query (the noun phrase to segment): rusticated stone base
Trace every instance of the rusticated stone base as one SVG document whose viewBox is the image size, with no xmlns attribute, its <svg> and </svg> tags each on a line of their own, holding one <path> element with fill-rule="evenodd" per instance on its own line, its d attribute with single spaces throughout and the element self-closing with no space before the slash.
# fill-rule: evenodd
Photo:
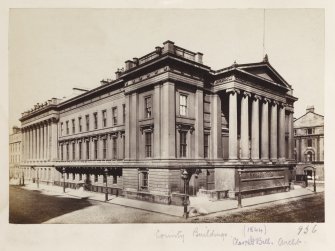
<svg viewBox="0 0 335 251">
<path fill-rule="evenodd" d="M 171 204 L 171 197 L 168 195 L 160 194 L 156 194 L 144 191 L 138 191 L 128 190 L 124 190 L 123 192 L 123 196 L 126 198 L 140 200 L 144 201 L 157 203 L 164 204 Z"/>
</svg>

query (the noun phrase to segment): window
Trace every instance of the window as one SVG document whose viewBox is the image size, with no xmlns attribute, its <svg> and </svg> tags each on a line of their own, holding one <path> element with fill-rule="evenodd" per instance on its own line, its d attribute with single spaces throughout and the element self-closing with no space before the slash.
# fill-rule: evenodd
<svg viewBox="0 0 335 251">
<path fill-rule="evenodd" d="M 80 172 L 79 176 L 79 180 L 82 180 L 82 174 Z"/>
<path fill-rule="evenodd" d="M 66 121 L 66 133 L 68 136 L 69 132 L 69 121 Z"/>
<path fill-rule="evenodd" d="M 112 115 L 113 125 L 117 125 L 117 107 L 113 107 L 112 110 Z"/>
<path fill-rule="evenodd" d="M 61 147 L 61 160 L 64 160 L 64 155 L 63 151 L 64 151 L 63 149 L 63 145 L 61 145 L 60 149 Z"/>
<path fill-rule="evenodd" d="M 66 178 L 68 181 L 69 177 L 69 173 L 66 173 Z"/>
<path fill-rule="evenodd" d="M 152 151 L 151 140 L 152 136 L 151 138 L 151 132 L 145 132 L 145 157 L 151 157 L 152 155 Z"/>
<path fill-rule="evenodd" d="M 208 158 L 209 154 L 209 134 L 204 134 L 204 158 Z"/>
<path fill-rule="evenodd" d="M 294 133 L 295 136 L 297 134 L 297 130 L 295 128 Z"/>
<path fill-rule="evenodd" d="M 90 130 L 90 126 L 89 115 L 87 115 L 85 116 L 86 124 L 86 131 L 89 131 Z"/>
<path fill-rule="evenodd" d="M 63 136 L 63 121 L 60 126 L 61 126 L 60 131 L 60 135 Z"/>
<path fill-rule="evenodd" d="M 78 121 L 79 132 L 82 132 L 82 118 L 80 117 L 79 116 Z"/>
<path fill-rule="evenodd" d="M 94 182 L 98 182 L 98 175 L 96 173 L 94 176 Z"/>
<path fill-rule="evenodd" d="M 117 176 L 115 174 L 113 177 L 113 184 L 117 184 Z"/>
<path fill-rule="evenodd" d="M 186 139 L 187 133 L 188 132 L 182 131 L 180 133 L 180 157 L 186 157 L 187 152 L 186 148 L 187 150 L 187 143 Z"/>
<path fill-rule="evenodd" d="M 75 180 L 75 173 L 72 173 L 72 180 Z"/>
<path fill-rule="evenodd" d="M 75 160 L 75 143 L 72 143 L 72 160 Z"/>
<path fill-rule="evenodd" d="M 309 135 L 313 134 L 313 129 L 312 128 L 308 128 L 307 130 L 306 128 L 306 133 Z"/>
<path fill-rule="evenodd" d="M 123 124 L 125 124 L 126 114 L 126 108 L 124 103 L 122 107 L 123 107 L 123 114 L 122 112 L 123 118 Z"/>
<path fill-rule="evenodd" d="M 113 148 L 112 151 L 114 161 L 116 158 L 117 160 L 117 139 L 118 138 L 114 137 L 112 139 Z"/>
<path fill-rule="evenodd" d="M 69 144 L 66 144 L 66 159 L 69 160 Z"/>
<path fill-rule="evenodd" d="M 107 157 L 107 139 L 103 139 L 103 159 L 106 159 Z"/>
<path fill-rule="evenodd" d="M 82 142 L 79 142 L 78 147 L 79 145 L 79 160 L 83 159 L 82 158 Z"/>
<path fill-rule="evenodd" d="M 103 127 L 106 127 L 107 125 L 107 114 L 106 110 L 103 110 L 102 113 L 102 121 Z"/>
<path fill-rule="evenodd" d="M 97 147 L 98 143 L 97 145 L 98 141 L 96 140 L 94 140 L 94 159 L 97 159 L 98 155 L 98 148 L 97 150 L 98 146 Z"/>
<path fill-rule="evenodd" d="M 107 175 L 103 175 L 103 183 L 106 183 L 107 181 Z"/>
<path fill-rule="evenodd" d="M 307 139 L 307 145 L 308 147 L 312 147 L 312 139 Z"/>
<path fill-rule="evenodd" d="M 185 116 L 187 115 L 187 96 L 182 94 L 180 94 L 180 115 Z"/>
<path fill-rule="evenodd" d="M 88 159 L 89 161 L 90 157 L 90 142 L 88 141 L 86 141 L 86 159 Z"/>
<path fill-rule="evenodd" d="M 95 113 L 93 114 L 94 120 L 94 129 L 97 129 L 98 127 L 98 122 L 97 113 Z"/>
<path fill-rule="evenodd" d="M 75 121 L 76 120 L 72 119 L 72 134 L 75 134 Z"/>
<path fill-rule="evenodd" d="M 151 118 L 152 109 L 152 105 L 151 96 L 147 97 L 146 96 L 144 101 L 145 105 L 144 103 L 145 106 L 145 118 Z"/>
<path fill-rule="evenodd" d="M 139 186 L 140 190 L 147 190 L 148 188 L 148 170 L 141 170 L 139 173 Z"/>
</svg>

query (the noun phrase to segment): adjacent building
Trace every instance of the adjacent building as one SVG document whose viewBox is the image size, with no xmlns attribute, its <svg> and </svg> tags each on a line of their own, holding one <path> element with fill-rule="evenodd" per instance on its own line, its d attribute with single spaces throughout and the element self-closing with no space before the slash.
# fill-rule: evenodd
<svg viewBox="0 0 335 251">
<path fill-rule="evenodd" d="M 324 180 L 324 116 L 316 113 L 315 112 L 314 106 L 308 106 L 305 114 L 298 118 L 294 122 L 294 143 L 295 141 L 294 155 L 297 162 L 297 166 L 296 171 L 298 175 L 305 174 L 313 178 L 313 168 L 316 172 L 316 179 L 320 180 Z"/>
<path fill-rule="evenodd" d="M 10 179 L 13 178 L 18 178 L 20 174 L 21 151 L 21 136 L 22 138 L 21 130 L 19 127 L 15 126 L 12 128 L 12 132 L 9 136 L 9 175 Z"/>
<path fill-rule="evenodd" d="M 54 98 L 44 103 L 35 105 L 31 110 L 23 112 L 21 117 L 23 154 L 21 165 L 26 179 L 69 187 L 77 187 L 82 184 L 89 190 L 114 194 L 153 202 L 178 204 L 180 195 L 185 190 L 181 174 L 187 174 L 187 193 L 191 195 L 202 194 L 220 199 L 220 192 L 227 193 L 229 197 L 235 198 L 237 192 L 242 189 L 246 196 L 282 191 L 289 189 L 295 164 L 293 153 L 293 120 L 294 102 L 298 99 L 293 96 L 292 88 L 269 63 L 267 56 L 261 62 L 245 64 L 237 64 L 218 70 L 213 70 L 203 63 L 203 54 L 182 48 L 169 41 L 144 56 L 126 61 L 124 67 L 116 71 L 115 80 L 102 80 L 100 86 L 89 91 L 82 90 L 81 94 L 62 100 Z"/>
</svg>

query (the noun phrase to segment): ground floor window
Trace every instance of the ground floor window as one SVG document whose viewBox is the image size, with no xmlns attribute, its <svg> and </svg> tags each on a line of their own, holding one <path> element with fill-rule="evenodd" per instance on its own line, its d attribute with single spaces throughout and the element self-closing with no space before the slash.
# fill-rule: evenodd
<svg viewBox="0 0 335 251">
<path fill-rule="evenodd" d="M 186 157 L 187 153 L 187 132 L 185 131 L 181 131 L 180 134 L 180 157 Z"/>
<path fill-rule="evenodd" d="M 148 188 L 148 170 L 146 169 L 142 170 L 139 170 L 139 189 L 142 190 L 147 190 Z"/>
<path fill-rule="evenodd" d="M 113 177 L 113 184 L 117 184 L 117 176 L 115 174 Z"/>
</svg>

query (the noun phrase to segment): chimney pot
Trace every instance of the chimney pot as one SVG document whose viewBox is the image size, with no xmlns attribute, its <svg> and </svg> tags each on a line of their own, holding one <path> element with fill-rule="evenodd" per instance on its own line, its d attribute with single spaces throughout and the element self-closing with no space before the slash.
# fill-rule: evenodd
<svg viewBox="0 0 335 251">
<path fill-rule="evenodd" d="M 315 113 L 314 112 L 315 108 L 314 108 L 313 104 L 312 106 L 307 106 L 306 113 L 311 112 Z"/>
</svg>

